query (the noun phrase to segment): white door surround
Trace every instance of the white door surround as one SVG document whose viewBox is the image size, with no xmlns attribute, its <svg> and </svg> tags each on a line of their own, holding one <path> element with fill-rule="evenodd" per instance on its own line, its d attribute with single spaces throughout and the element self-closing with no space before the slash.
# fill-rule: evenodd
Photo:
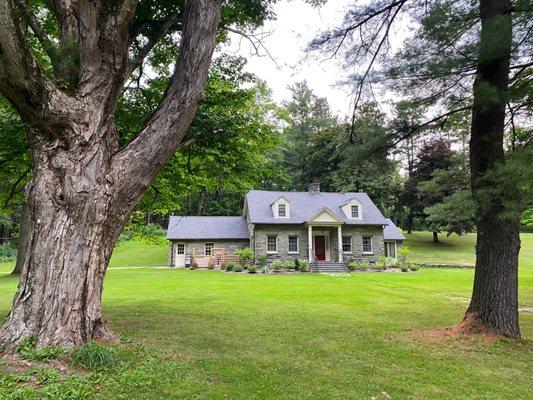
<svg viewBox="0 0 533 400">
<path fill-rule="evenodd" d="M 174 260 L 173 266 L 176 267 L 185 267 L 186 255 L 186 244 L 182 242 L 177 242 L 173 244 Z"/>
<path fill-rule="evenodd" d="M 315 240 L 316 236 L 324 236 L 325 238 L 325 261 L 331 261 L 331 245 L 330 232 L 328 231 L 314 230 L 312 231 L 313 243 L 313 250 L 315 247 Z"/>
</svg>

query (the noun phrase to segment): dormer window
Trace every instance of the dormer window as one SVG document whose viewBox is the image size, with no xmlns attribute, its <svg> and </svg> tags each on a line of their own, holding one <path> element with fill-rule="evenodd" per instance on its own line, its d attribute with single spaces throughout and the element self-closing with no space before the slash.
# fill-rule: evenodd
<svg viewBox="0 0 533 400">
<path fill-rule="evenodd" d="M 288 200 L 284 197 L 279 197 L 275 202 L 271 204 L 271 207 L 274 218 L 290 218 L 290 204 Z"/>
<path fill-rule="evenodd" d="M 361 204 L 359 200 L 355 198 L 352 198 L 341 205 L 341 209 L 342 209 L 347 219 L 352 220 L 362 220 L 364 211 Z"/>
</svg>

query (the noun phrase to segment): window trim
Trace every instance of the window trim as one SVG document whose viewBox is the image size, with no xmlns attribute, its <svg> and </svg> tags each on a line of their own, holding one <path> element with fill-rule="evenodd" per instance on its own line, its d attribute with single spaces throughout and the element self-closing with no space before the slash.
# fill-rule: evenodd
<svg viewBox="0 0 533 400">
<path fill-rule="evenodd" d="M 214 246 L 214 242 L 205 242 L 204 245 L 204 255 L 209 256 L 211 257 Z M 208 250 L 208 245 L 211 245 L 208 254 L 207 248 Z"/>
<path fill-rule="evenodd" d="M 266 246 L 266 253 L 269 254 L 277 254 L 278 252 L 278 236 L 276 235 L 267 235 Z M 269 250 L 269 238 L 274 238 L 275 240 L 275 250 Z"/>
<path fill-rule="evenodd" d="M 358 204 L 352 204 L 351 203 L 350 208 L 351 219 L 359 219 L 360 217 L 360 208 Z M 354 214 L 354 207 L 356 207 L 357 211 L 357 215 L 355 217 Z"/>
<path fill-rule="evenodd" d="M 176 244 L 176 255 L 181 256 L 181 255 L 185 255 L 186 252 L 185 243 L 181 242 L 177 243 Z M 180 253 L 179 251 L 179 247 L 182 246 L 183 246 L 183 253 Z"/>
<path fill-rule="evenodd" d="M 299 254 L 299 236 L 297 235 L 288 235 L 288 254 Z M 292 237 L 296 238 L 296 249 L 295 251 L 291 251 L 290 248 L 290 238 L 294 238 Z"/>
<path fill-rule="evenodd" d="M 353 240 L 352 235 L 342 235 L 341 240 L 341 248 L 343 253 L 352 254 L 353 252 Z M 350 244 L 349 242 L 350 250 L 348 251 L 344 250 L 344 240 L 345 238 L 349 238 Z"/>
<path fill-rule="evenodd" d="M 362 236 L 362 246 L 363 254 L 374 254 L 373 241 L 373 237 L 370 235 L 364 235 L 366 236 Z M 365 251 L 365 247 L 364 240 L 365 238 L 369 238 L 370 240 L 370 251 Z"/>
<path fill-rule="evenodd" d="M 286 203 L 279 203 L 277 204 L 278 212 L 278 218 L 287 218 L 287 207 Z M 283 215 L 281 215 L 280 210 L 283 205 Z"/>
</svg>

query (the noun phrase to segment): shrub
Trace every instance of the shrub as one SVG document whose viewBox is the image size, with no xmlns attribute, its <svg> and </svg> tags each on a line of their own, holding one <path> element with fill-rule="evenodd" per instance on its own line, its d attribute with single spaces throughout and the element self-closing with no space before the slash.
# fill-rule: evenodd
<svg viewBox="0 0 533 400">
<path fill-rule="evenodd" d="M 114 368 L 118 362 L 118 356 L 116 348 L 109 346 L 104 346 L 96 341 L 91 341 L 75 350 L 70 357 L 70 361 L 74 366 L 92 370 L 108 370 Z"/>
<path fill-rule="evenodd" d="M 303 259 L 298 259 L 298 270 L 302 272 L 307 272 L 309 269 L 309 264 L 307 260 Z"/>
<path fill-rule="evenodd" d="M 11 262 L 16 260 L 16 249 L 13 248 L 10 244 L 6 242 L 7 243 L 0 244 L 0 262 Z"/>
<path fill-rule="evenodd" d="M 245 248 L 238 249 L 234 252 L 237 257 L 240 265 L 244 268 L 248 265 L 249 265 L 254 255 L 252 249 L 249 247 L 243 247 Z"/>
<path fill-rule="evenodd" d="M 347 265 L 348 270 L 350 271 L 354 271 L 356 268 L 358 264 L 355 260 L 351 259 L 350 259 Z"/>
<path fill-rule="evenodd" d="M 210 257 L 210 258 L 208 262 L 208 269 L 214 269 L 215 267 L 215 261 L 213 257 Z"/>
<path fill-rule="evenodd" d="M 193 257 L 191 257 L 191 261 L 190 268 L 191 270 L 195 270 L 198 269 L 198 264 L 197 260 Z"/>
<path fill-rule="evenodd" d="M 16 348 L 16 352 L 23 358 L 28 360 L 39 361 L 47 361 L 61 357 L 64 353 L 63 349 L 57 346 L 49 346 L 41 348 L 36 347 L 37 342 L 35 338 L 28 337 L 23 340 Z"/>
<path fill-rule="evenodd" d="M 234 272 L 241 272 L 243 271 L 243 267 L 239 264 L 236 264 L 233 269 Z"/>
<path fill-rule="evenodd" d="M 267 265 L 266 264 L 268 260 L 268 256 L 265 254 L 258 254 L 256 258 L 256 263 L 259 267 L 263 267 Z"/>
<path fill-rule="evenodd" d="M 248 266 L 248 272 L 252 274 L 255 274 L 256 272 L 256 266 L 252 264 Z"/>
<path fill-rule="evenodd" d="M 229 262 L 226 266 L 226 271 L 233 271 L 235 267 L 235 264 L 230 262 L 230 264 Z"/>
<path fill-rule="evenodd" d="M 369 263 L 364 262 L 360 262 L 359 264 L 358 262 L 358 268 L 359 268 L 364 271 L 368 270 L 369 266 Z"/>
<path fill-rule="evenodd" d="M 272 268 L 273 272 L 280 272 L 284 265 L 285 264 L 281 261 L 277 260 L 272 263 Z"/>
<path fill-rule="evenodd" d="M 401 269 L 402 272 L 408 272 L 409 270 L 410 269 L 406 266 L 402 266 Z"/>
<path fill-rule="evenodd" d="M 407 258 L 407 256 L 410 252 L 410 250 L 406 243 L 404 244 L 402 248 L 398 251 L 398 254 L 399 260 L 405 262 Z"/>
<path fill-rule="evenodd" d="M 287 260 L 283 263 L 284 269 L 289 270 L 294 270 L 295 268 L 295 266 L 294 262 L 290 261 L 291 260 Z"/>
<path fill-rule="evenodd" d="M 418 271 L 419 269 L 419 267 L 415 265 L 410 265 L 409 268 L 411 271 Z"/>
</svg>

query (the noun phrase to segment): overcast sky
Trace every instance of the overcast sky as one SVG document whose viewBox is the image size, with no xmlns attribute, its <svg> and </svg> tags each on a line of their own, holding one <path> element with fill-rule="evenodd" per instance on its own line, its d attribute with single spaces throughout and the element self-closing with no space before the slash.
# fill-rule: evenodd
<svg viewBox="0 0 533 400">
<path fill-rule="evenodd" d="M 306 57 L 305 49 L 308 43 L 320 32 L 326 28 L 339 25 L 342 21 L 347 6 L 353 4 L 354 0 L 329 0 L 325 6 L 318 8 L 314 8 L 300 0 L 283 1 L 275 5 L 276 20 L 267 22 L 262 30 L 272 34 L 263 41 L 275 62 L 266 56 L 260 57 L 254 55 L 250 43 L 237 35 L 232 35 L 232 43 L 222 50 L 245 56 L 248 60 L 248 70 L 267 82 L 273 93 L 274 101 L 281 102 L 290 98 L 290 92 L 287 87 L 305 79 L 317 95 L 327 98 L 334 112 L 343 118 L 350 113 L 350 101 L 349 88 L 335 85 L 350 72 L 342 69 L 340 59 L 326 60 L 318 55 L 313 58 Z M 266 54 L 262 49 L 261 54 Z"/>
</svg>

